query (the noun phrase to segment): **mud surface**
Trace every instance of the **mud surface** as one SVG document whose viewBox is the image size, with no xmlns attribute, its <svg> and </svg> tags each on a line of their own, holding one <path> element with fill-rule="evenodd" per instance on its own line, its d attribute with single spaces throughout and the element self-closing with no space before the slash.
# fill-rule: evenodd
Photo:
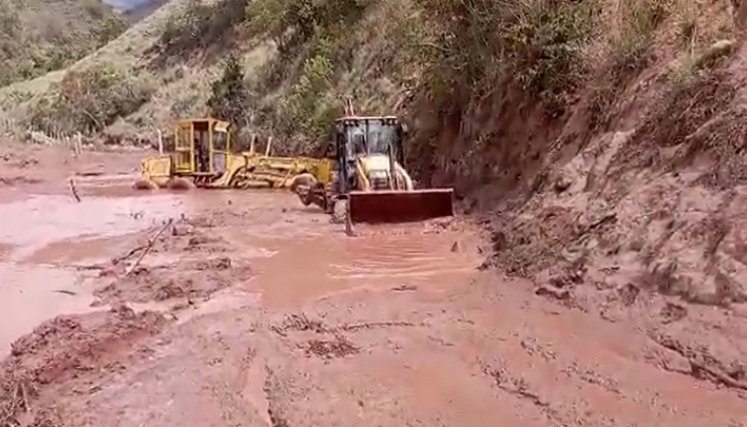
<svg viewBox="0 0 747 427">
<path fill-rule="evenodd" d="M 208 191 L 139 193 L 129 190 L 135 155 L 108 153 L 109 168 L 98 175 L 100 157 L 69 159 L 68 172 L 95 170 L 74 180 L 82 201 L 77 202 L 66 185 L 43 184 L 54 177 L 42 175 L 39 183 L 14 184 L 0 193 L 0 210 L 10 226 L 0 229 L 0 373 L 0 426 L 172 426 L 176 425 L 287 426 L 351 425 L 548 426 L 741 426 L 747 418 L 740 366 L 721 363 L 720 349 L 729 348 L 739 356 L 743 342 L 735 339 L 728 347 L 711 331 L 731 327 L 674 300 L 643 310 L 637 286 L 621 287 L 600 311 L 585 309 L 567 288 L 580 273 L 570 270 L 537 293 L 531 283 L 504 278 L 498 271 L 479 269 L 492 242 L 483 242 L 477 225 L 464 218 L 401 226 L 356 228 L 357 237 L 346 237 L 343 227 L 314 209 L 305 209 L 290 193 L 267 191 Z M 714 338 L 711 349 L 688 345 L 687 334 Z M 65 155 L 41 151 L 24 159 L 45 164 Z M 733 312 L 735 322 L 745 315 Z"/>
</svg>

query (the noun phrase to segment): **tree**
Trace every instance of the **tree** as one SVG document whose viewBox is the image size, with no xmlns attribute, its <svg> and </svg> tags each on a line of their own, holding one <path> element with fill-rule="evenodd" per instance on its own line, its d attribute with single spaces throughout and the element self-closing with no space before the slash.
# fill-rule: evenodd
<svg viewBox="0 0 747 427">
<path fill-rule="evenodd" d="M 248 89 L 244 82 L 244 74 L 242 65 L 236 56 L 232 54 L 227 60 L 224 69 L 222 77 L 212 83 L 212 93 L 207 105 L 212 116 L 218 118 L 229 121 L 237 128 L 242 128 L 248 115 L 250 98 Z"/>
</svg>

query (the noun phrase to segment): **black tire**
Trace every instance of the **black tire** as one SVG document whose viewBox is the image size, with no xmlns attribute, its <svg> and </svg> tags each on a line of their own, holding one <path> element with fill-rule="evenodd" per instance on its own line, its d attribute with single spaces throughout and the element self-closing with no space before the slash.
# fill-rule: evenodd
<svg viewBox="0 0 747 427">
<path fill-rule="evenodd" d="M 167 183 L 166 188 L 173 191 L 188 191 L 196 188 L 195 184 L 188 178 L 180 177 L 170 179 Z"/>
<path fill-rule="evenodd" d="M 150 191 L 154 191 L 158 189 L 159 188 L 157 184 L 151 180 L 142 178 L 138 180 L 133 184 L 133 188 L 136 190 Z"/>
<path fill-rule="evenodd" d="M 312 174 L 308 173 L 303 173 L 294 177 L 291 183 L 290 188 L 291 191 L 296 192 L 296 189 L 301 185 L 307 186 L 307 187 L 311 188 L 315 186 L 317 182 L 316 178 Z"/>
</svg>

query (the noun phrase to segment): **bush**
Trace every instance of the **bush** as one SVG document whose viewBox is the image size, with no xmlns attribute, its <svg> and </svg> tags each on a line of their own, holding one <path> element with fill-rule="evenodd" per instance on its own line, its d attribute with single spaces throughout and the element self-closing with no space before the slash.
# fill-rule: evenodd
<svg viewBox="0 0 747 427">
<path fill-rule="evenodd" d="M 200 0 L 190 0 L 183 13 L 169 17 L 160 39 L 160 47 L 168 54 L 178 54 L 188 50 L 200 48 L 222 41 L 225 35 L 235 26 L 244 21 L 246 0 L 221 0 L 211 3 L 205 3 Z"/>
<path fill-rule="evenodd" d="M 108 64 L 101 64 L 78 71 L 69 71 L 60 83 L 53 89 L 52 93 L 41 99 L 31 108 L 29 119 L 31 127 L 49 133 L 60 132 L 71 133 L 75 132 L 90 133 L 101 131 L 119 117 L 124 117 L 135 111 L 150 98 L 153 88 L 143 79 L 121 71 Z"/>
<path fill-rule="evenodd" d="M 320 54 L 305 61 L 302 74 L 298 81 L 292 88 L 289 94 L 281 103 L 280 113 L 282 118 L 280 124 L 281 130 L 288 134 L 301 133 L 317 136 L 324 133 L 327 124 L 320 122 L 328 115 L 320 102 L 324 93 L 329 89 L 332 72 L 332 64 L 326 56 Z"/>
<path fill-rule="evenodd" d="M 348 68 L 355 49 L 355 24 L 365 16 L 366 10 L 375 0 L 251 0 L 246 7 L 246 32 L 255 37 L 271 37 L 277 44 L 281 54 L 262 68 L 252 86 L 259 97 L 266 95 L 286 84 L 290 88 L 277 103 L 257 107 L 257 116 L 259 121 L 270 124 L 277 130 L 288 136 L 302 134 L 305 139 L 326 135 L 334 119 L 340 112 L 340 101 L 331 91 L 332 81 Z"/>
<path fill-rule="evenodd" d="M 240 62 L 236 56 L 232 55 L 227 60 L 224 69 L 222 77 L 212 83 L 212 93 L 207 103 L 213 117 L 229 121 L 238 129 L 242 128 L 246 123 L 249 111 L 249 93 L 244 82 L 244 72 Z"/>
<path fill-rule="evenodd" d="M 631 78 L 644 69 L 650 62 L 655 32 L 658 27 L 671 11 L 671 0 L 622 0 L 620 4 L 619 15 L 618 31 L 612 35 L 606 57 L 606 62 L 602 64 L 591 101 L 591 125 L 595 128 L 605 127 L 610 123 L 612 106 L 617 100 Z"/>
<path fill-rule="evenodd" d="M 319 30 L 327 31 L 334 27 L 342 27 L 363 17 L 365 10 L 372 0 L 252 0 L 247 4 L 246 11 L 247 20 L 246 27 L 251 34 L 265 33 L 276 41 L 282 52 L 289 46 L 310 40 Z"/>
<path fill-rule="evenodd" d="M 0 0 L 0 38 L 11 38 L 16 36 L 21 29 L 21 26 L 18 11 L 13 1 L 9 0 Z"/>
<path fill-rule="evenodd" d="M 584 45 L 591 33 L 591 17 L 592 9 L 588 7 L 580 7 L 572 3 L 539 1 L 532 3 L 522 3 L 517 17 L 506 22 L 504 40 L 509 49 L 508 54 L 512 68 L 518 71 L 516 79 L 524 89 L 537 94 L 557 95 L 573 89 L 585 70 L 582 58 Z"/>
<path fill-rule="evenodd" d="M 96 41 L 99 47 L 106 44 L 110 41 L 118 37 L 126 30 L 128 25 L 126 21 L 119 16 L 110 15 L 103 18 L 97 27 L 96 27 L 91 30 L 91 34 Z"/>
<path fill-rule="evenodd" d="M 611 72 L 618 74 L 640 70 L 648 64 L 655 31 L 670 12 L 672 5 L 671 0 L 622 0 L 620 4 L 620 20 L 619 31 L 613 38 L 610 52 L 611 64 Z"/>
<path fill-rule="evenodd" d="M 86 13 L 90 16 L 97 19 L 102 18 L 107 15 L 107 6 L 100 0 L 82 0 L 82 6 Z"/>
<path fill-rule="evenodd" d="M 428 68 L 426 79 L 427 89 L 435 97 L 450 98 L 455 88 L 476 87 L 479 92 L 485 85 L 494 86 L 497 81 L 512 80 L 529 93 L 547 99 L 553 99 L 574 89 L 585 72 L 583 49 L 593 30 L 592 18 L 596 5 L 592 2 L 563 2 L 548 0 L 418 0 L 431 21 L 435 32 L 431 37 L 435 42 L 426 44 L 426 49 L 420 53 Z"/>
<path fill-rule="evenodd" d="M 39 0 L 30 4 L 16 0 L 0 0 L 0 85 L 5 85 L 20 80 L 33 78 L 50 71 L 61 69 L 78 60 L 121 34 L 127 27 L 128 23 L 97 0 L 83 1 L 79 4 L 74 2 L 53 2 L 40 10 Z M 25 15 L 35 13 L 32 23 L 21 29 L 21 13 Z M 65 17 L 76 20 L 73 25 L 59 16 L 60 9 L 64 11 Z M 73 18 L 67 15 L 76 13 Z"/>
</svg>

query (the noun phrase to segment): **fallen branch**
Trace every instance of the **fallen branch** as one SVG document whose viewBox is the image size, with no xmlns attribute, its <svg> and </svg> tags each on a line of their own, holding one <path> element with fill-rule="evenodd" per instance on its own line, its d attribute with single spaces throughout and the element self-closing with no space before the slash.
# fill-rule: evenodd
<svg viewBox="0 0 747 427">
<path fill-rule="evenodd" d="M 649 337 L 657 344 L 668 350 L 675 352 L 683 358 L 690 366 L 690 372 L 668 368 L 664 369 L 685 374 L 698 379 L 704 379 L 725 385 L 726 387 L 747 390 L 747 383 L 736 379 L 727 374 L 721 369 L 717 367 L 710 367 L 683 351 L 678 342 L 667 336 L 656 336 L 649 334 Z M 710 376 L 710 378 L 702 378 L 698 373 L 704 373 Z"/>
<path fill-rule="evenodd" d="M 125 273 L 125 276 L 127 276 L 133 272 L 139 265 L 143 259 L 150 251 L 155 243 L 158 239 L 163 233 L 167 228 L 173 224 L 173 219 L 169 219 L 169 220 L 158 232 L 153 238 L 149 240 L 147 245 L 137 260 L 130 266 Z"/>
<path fill-rule="evenodd" d="M 78 194 L 73 178 L 70 178 L 69 180 L 71 191 L 73 195 L 77 202 L 81 203 L 81 199 Z"/>
<path fill-rule="evenodd" d="M 85 171 L 83 172 L 76 172 L 76 176 L 87 177 L 101 176 L 105 174 L 104 173 L 103 171 Z"/>
<path fill-rule="evenodd" d="M 29 402 L 28 397 L 25 386 L 24 385 L 22 381 L 20 384 L 21 393 L 23 401 L 25 412 L 30 412 L 31 408 Z"/>
<path fill-rule="evenodd" d="M 117 258 L 112 259 L 112 264 L 116 265 L 123 261 L 124 261 L 134 255 L 139 251 L 143 250 L 147 247 L 147 243 L 136 247 L 132 249 L 126 254 Z"/>
<path fill-rule="evenodd" d="M 747 390 L 747 383 L 740 381 L 736 380 L 720 370 L 713 368 L 708 367 L 701 363 L 691 359 L 687 359 L 693 369 L 698 370 L 705 372 L 710 375 L 716 380 L 726 386 L 732 388 Z"/>
<path fill-rule="evenodd" d="M 93 271 L 102 270 L 106 268 L 105 266 L 99 265 L 80 265 L 75 267 L 77 271 Z M 116 264 L 117 263 L 115 259 L 114 264 Z"/>
</svg>

